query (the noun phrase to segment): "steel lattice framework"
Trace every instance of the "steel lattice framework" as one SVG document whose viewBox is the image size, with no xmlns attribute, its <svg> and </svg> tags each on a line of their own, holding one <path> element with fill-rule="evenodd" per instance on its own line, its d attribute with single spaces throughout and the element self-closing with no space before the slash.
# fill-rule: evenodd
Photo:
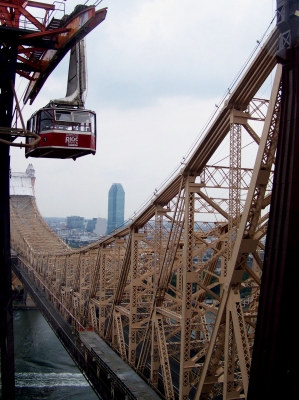
<svg viewBox="0 0 299 400">
<path fill-rule="evenodd" d="M 225 399 L 247 398 L 252 352 L 255 334 L 265 245 L 280 117 L 281 91 L 281 66 L 277 64 L 275 54 L 279 31 L 274 29 L 216 117 L 200 143 L 178 173 L 126 227 L 92 245 L 73 251 L 49 229 L 38 211 L 34 197 L 24 196 L 11 196 L 11 246 L 18 254 L 19 260 L 37 283 L 43 287 L 49 298 L 76 329 L 93 329 L 103 339 L 165 399 L 215 399 L 220 395 Z M 254 98 L 259 89 L 273 73 L 272 91 L 269 99 Z M 241 144 L 249 139 L 251 143 L 250 167 Z M 227 159 L 222 166 L 209 161 L 222 148 L 221 159 Z"/>
</svg>

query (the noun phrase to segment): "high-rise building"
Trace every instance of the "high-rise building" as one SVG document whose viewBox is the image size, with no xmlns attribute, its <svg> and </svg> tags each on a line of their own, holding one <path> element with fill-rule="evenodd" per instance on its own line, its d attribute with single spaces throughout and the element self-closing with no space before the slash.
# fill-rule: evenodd
<svg viewBox="0 0 299 400">
<path fill-rule="evenodd" d="M 107 228 L 107 220 L 106 218 L 102 218 L 98 217 L 100 218 L 95 218 L 88 220 L 87 219 L 86 231 L 88 232 L 97 234 L 99 236 L 103 236 L 106 234 Z"/>
<path fill-rule="evenodd" d="M 124 215 L 125 193 L 123 188 L 120 183 L 113 183 L 109 191 L 108 196 L 108 210 L 107 231 L 107 235 L 113 231 L 124 224 Z"/>
<path fill-rule="evenodd" d="M 106 218 L 102 218 L 98 217 L 97 220 L 94 232 L 95 233 L 99 236 L 102 236 L 106 234 L 107 228 L 107 220 Z"/>
<path fill-rule="evenodd" d="M 97 218 L 95 218 L 87 220 L 86 229 L 86 231 L 92 233 L 90 232 L 94 232 L 97 221 Z"/>
</svg>

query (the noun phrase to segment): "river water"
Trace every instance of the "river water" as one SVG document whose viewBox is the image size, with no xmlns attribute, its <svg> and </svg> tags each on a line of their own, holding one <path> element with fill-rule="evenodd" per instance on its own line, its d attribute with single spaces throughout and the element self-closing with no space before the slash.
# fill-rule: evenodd
<svg viewBox="0 0 299 400">
<path fill-rule="evenodd" d="M 14 310 L 15 361 L 16 400 L 37 400 L 41 399 L 62 400 L 98 400 L 98 398 L 89 385 L 72 360 L 42 315 L 38 310 Z"/>
</svg>

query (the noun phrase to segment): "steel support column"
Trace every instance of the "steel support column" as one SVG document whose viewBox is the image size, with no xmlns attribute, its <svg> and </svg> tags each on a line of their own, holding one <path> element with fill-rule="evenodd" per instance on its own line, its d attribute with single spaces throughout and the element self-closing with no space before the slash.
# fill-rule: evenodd
<svg viewBox="0 0 299 400">
<path fill-rule="evenodd" d="M 282 71 L 282 106 L 271 206 L 261 287 L 260 301 L 249 385 L 248 400 L 287 399 L 296 398 L 298 394 L 297 383 L 298 360 L 299 354 L 297 343 L 298 332 L 295 326 L 298 297 L 298 280 L 299 276 L 298 259 L 298 241 L 297 237 L 299 222 L 299 107 L 298 99 L 299 93 L 299 47 L 289 49 L 287 59 Z"/>
<path fill-rule="evenodd" d="M 12 286 L 10 258 L 10 223 L 9 200 L 9 188 L 10 166 L 9 146 L 0 142 L 0 332 L 1 366 L 2 400 L 13 400 L 15 397 L 15 379 L 14 356 L 13 319 L 11 284 Z M 15 80 L 15 70 L 17 50 L 17 45 L 6 45 L 0 44 L 0 127 L 11 127 L 12 120 L 13 100 L 13 94 L 11 85 Z M 9 136 L 5 135 L 4 140 L 8 140 Z"/>
</svg>

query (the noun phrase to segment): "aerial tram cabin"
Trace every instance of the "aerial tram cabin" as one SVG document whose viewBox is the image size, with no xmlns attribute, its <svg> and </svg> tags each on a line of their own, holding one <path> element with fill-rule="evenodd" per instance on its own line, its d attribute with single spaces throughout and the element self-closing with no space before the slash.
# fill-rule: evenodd
<svg viewBox="0 0 299 400">
<path fill-rule="evenodd" d="M 25 157 L 47 158 L 73 159 L 90 154 L 96 154 L 96 116 L 95 112 L 70 105 L 53 103 L 50 103 L 33 114 L 27 123 L 27 130 L 40 136 L 41 140 L 33 146 L 25 148 Z M 26 143 L 29 144 L 35 140 L 31 137 L 26 137 Z"/>
<path fill-rule="evenodd" d="M 87 155 L 96 153 L 96 116 L 95 112 L 85 109 L 84 105 L 87 92 L 86 52 L 84 39 L 83 39 L 70 49 L 70 55 L 68 81 L 66 97 L 56 100 L 52 100 L 44 107 L 34 113 L 27 123 L 27 131 L 31 132 L 39 136 L 40 140 L 31 146 L 25 148 L 25 157 L 67 159 L 74 159 Z M 26 144 L 33 143 L 34 138 L 26 137 Z"/>
</svg>

